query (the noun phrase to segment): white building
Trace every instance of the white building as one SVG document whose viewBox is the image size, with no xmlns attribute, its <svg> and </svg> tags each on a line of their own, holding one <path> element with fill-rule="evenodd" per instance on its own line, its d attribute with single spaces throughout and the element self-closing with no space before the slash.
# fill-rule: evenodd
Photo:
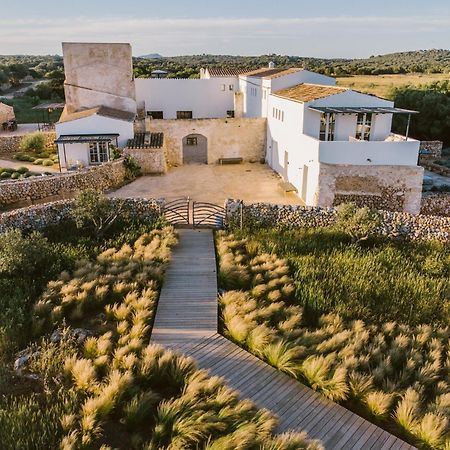
<svg viewBox="0 0 450 450">
<path fill-rule="evenodd" d="M 418 165 L 419 142 L 413 139 L 391 134 L 393 114 L 411 114 L 415 112 L 398 109 L 390 101 L 336 86 L 335 79 L 300 68 L 264 68 L 244 73 L 219 69 L 202 69 L 200 79 L 136 79 L 129 88 L 130 61 L 113 58 L 118 67 L 111 84 L 104 72 L 98 73 L 97 86 L 111 86 L 102 104 L 95 105 L 114 109 L 111 96 L 120 98 L 123 107 L 107 114 L 100 108 L 93 112 L 92 98 L 88 101 L 79 98 L 86 93 L 69 96 L 74 104 L 86 103 L 89 109 L 64 114 L 57 128 L 58 135 L 66 136 L 88 134 L 117 135 L 117 144 L 122 147 L 133 132 L 130 124 L 135 111 L 132 106 L 133 100 L 141 117 L 145 116 L 145 128 L 139 131 L 164 133 L 164 151 L 168 166 L 193 162 L 216 163 L 227 159 L 257 161 L 263 159 L 284 179 L 283 188 L 296 191 L 306 205 L 331 206 L 347 200 L 384 208 L 399 209 L 419 213 L 423 171 Z M 88 163 L 98 163 L 101 158 L 92 154 L 95 143 L 90 142 L 82 151 L 79 143 L 61 157 L 62 162 L 79 158 L 88 150 Z M 111 62 L 116 47 L 104 54 Z M 74 52 L 69 47 L 70 65 L 74 66 Z M 83 49 L 81 62 L 86 65 L 86 55 Z M 121 78 L 126 86 L 125 102 Z M 95 93 L 93 98 L 96 102 L 102 96 Z"/>
</svg>

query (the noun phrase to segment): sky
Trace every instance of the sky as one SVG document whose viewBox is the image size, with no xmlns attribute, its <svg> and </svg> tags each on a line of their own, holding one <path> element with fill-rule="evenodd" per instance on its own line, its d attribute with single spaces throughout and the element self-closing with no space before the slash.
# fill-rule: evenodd
<svg viewBox="0 0 450 450">
<path fill-rule="evenodd" d="M 61 41 L 88 42 L 128 42 L 132 44 L 134 56 L 156 52 L 168 56 L 210 53 L 214 54 L 257 55 L 274 53 L 295 56 L 360 58 L 399 51 L 436 48 L 450 48 L 450 4 L 449 0 L 271 0 L 227 0 L 219 2 L 212 0 L 26 0 L 0 0 L 8 4 L 0 9 L 0 54 L 62 54 Z"/>
</svg>

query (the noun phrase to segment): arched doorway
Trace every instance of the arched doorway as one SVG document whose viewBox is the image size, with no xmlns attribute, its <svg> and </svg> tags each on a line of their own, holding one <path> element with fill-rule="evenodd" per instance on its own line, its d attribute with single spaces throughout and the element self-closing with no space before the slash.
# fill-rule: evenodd
<svg viewBox="0 0 450 450">
<path fill-rule="evenodd" d="M 182 141 L 183 151 L 183 164 L 208 164 L 208 150 L 207 139 L 205 136 L 198 134 L 191 134 L 184 137 Z"/>
</svg>

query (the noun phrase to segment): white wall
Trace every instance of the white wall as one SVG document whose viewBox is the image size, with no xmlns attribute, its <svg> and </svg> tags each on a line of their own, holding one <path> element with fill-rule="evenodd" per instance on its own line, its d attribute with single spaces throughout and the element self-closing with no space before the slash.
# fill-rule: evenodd
<svg viewBox="0 0 450 450">
<path fill-rule="evenodd" d="M 94 115 L 92 116 L 67 122 L 57 123 L 55 129 L 57 138 L 62 135 L 91 134 L 119 134 L 118 141 L 119 147 L 125 147 L 128 140 L 134 137 L 134 127 L 132 122 L 125 121 Z M 67 160 L 71 162 L 81 161 L 84 165 L 89 165 L 88 144 L 65 144 Z M 58 144 L 58 152 L 62 167 L 66 167 L 63 149 L 63 145 Z M 112 144 L 116 144 L 113 140 Z"/>
<path fill-rule="evenodd" d="M 319 167 L 318 162 L 318 155 L 319 141 L 303 134 L 301 129 L 303 118 L 303 104 L 286 100 L 275 96 L 269 96 L 268 102 L 267 161 L 272 168 L 297 188 L 299 196 L 309 205 L 314 204 L 314 198 L 317 188 Z M 272 113 L 274 107 L 284 112 L 284 121 L 274 118 Z M 305 165 L 307 170 L 306 197 L 303 196 L 303 175 L 305 171 Z M 287 167 L 285 164 L 287 152 Z"/>
<path fill-rule="evenodd" d="M 67 165 L 73 166 L 77 163 L 81 163 L 84 167 L 89 165 L 89 144 L 85 143 L 76 143 L 74 144 L 65 144 L 65 146 L 61 145 L 63 144 L 58 144 L 58 150 L 61 167 L 67 167 Z M 64 147 L 66 148 L 64 152 Z M 65 160 L 67 156 L 67 161 Z"/>
<path fill-rule="evenodd" d="M 402 165 L 413 166 L 417 165 L 420 141 L 410 140 L 407 141 L 389 142 L 368 142 L 360 141 L 342 142 L 338 141 L 328 142 L 320 142 L 319 151 L 319 158 L 320 162 L 331 164 L 375 165 Z"/>
<path fill-rule="evenodd" d="M 129 138 L 130 139 L 134 137 L 134 127 L 132 122 L 125 121 L 96 115 L 92 115 L 92 116 L 71 121 L 56 124 L 56 134 L 58 138 L 61 135 L 88 134 L 113 134 L 118 133 L 119 135 L 118 141 L 119 147 L 125 147 Z"/>
<path fill-rule="evenodd" d="M 328 97 L 310 102 L 304 104 L 305 109 L 303 133 L 319 139 L 320 119 L 320 112 L 310 110 L 309 107 L 319 106 L 326 107 L 392 107 L 395 103 L 385 100 L 376 97 L 351 91 L 346 91 Z M 379 114 L 373 116 L 373 127 L 370 140 L 383 141 L 388 137 L 391 132 L 392 120 L 392 114 Z M 336 140 L 348 140 L 349 136 L 354 136 L 356 131 L 356 115 L 344 115 L 338 114 L 336 118 Z"/>
<path fill-rule="evenodd" d="M 164 119 L 176 119 L 176 115 L 177 111 L 193 111 L 193 118 L 226 118 L 228 110 L 234 110 L 234 94 L 238 87 L 238 79 L 233 77 L 225 78 L 214 78 L 205 79 L 157 79 L 151 78 L 147 79 L 139 78 L 135 79 L 136 91 L 136 97 L 138 105 L 145 106 L 145 111 L 163 111 L 164 115 Z M 225 91 L 221 90 L 223 85 L 225 85 Z M 231 84 L 233 90 L 228 89 Z"/>
<path fill-rule="evenodd" d="M 331 77 L 320 74 L 306 70 L 302 70 L 297 72 L 279 77 L 276 77 L 268 80 L 264 80 L 271 88 L 271 92 L 287 88 L 303 83 L 308 83 L 334 86 L 336 83 L 336 79 Z"/>
<path fill-rule="evenodd" d="M 241 76 L 239 79 L 239 88 L 243 95 L 243 102 L 244 106 L 243 111 L 243 116 L 249 118 L 264 117 L 263 113 L 262 104 L 263 97 L 262 86 L 262 79 L 254 77 Z"/>
</svg>

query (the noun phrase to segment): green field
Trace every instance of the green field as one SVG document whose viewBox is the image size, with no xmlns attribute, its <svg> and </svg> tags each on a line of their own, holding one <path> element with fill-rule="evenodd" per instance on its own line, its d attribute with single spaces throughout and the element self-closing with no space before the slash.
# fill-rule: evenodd
<svg viewBox="0 0 450 450">
<path fill-rule="evenodd" d="M 356 75 L 344 77 L 337 77 L 337 83 L 339 86 L 348 87 L 358 91 L 379 96 L 383 98 L 391 98 L 391 92 L 393 88 L 409 85 L 417 86 L 432 83 L 437 81 L 450 80 L 450 74 L 395 74 L 393 75 Z"/>
</svg>

